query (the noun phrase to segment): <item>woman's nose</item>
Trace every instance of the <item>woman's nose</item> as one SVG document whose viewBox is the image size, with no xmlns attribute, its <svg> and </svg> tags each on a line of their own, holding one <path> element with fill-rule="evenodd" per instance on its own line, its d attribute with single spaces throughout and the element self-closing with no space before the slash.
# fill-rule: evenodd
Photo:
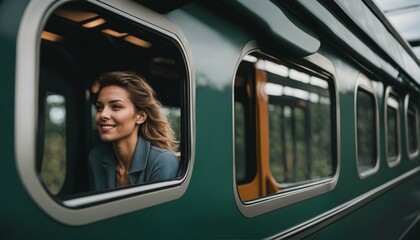
<svg viewBox="0 0 420 240">
<path fill-rule="evenodd" d="M 104 107 L 100 113 L 100 118 L 103 119 L 109 119 L 110 117 L 110 113 L 108 108 L 106 107 Z"/>
</svg>

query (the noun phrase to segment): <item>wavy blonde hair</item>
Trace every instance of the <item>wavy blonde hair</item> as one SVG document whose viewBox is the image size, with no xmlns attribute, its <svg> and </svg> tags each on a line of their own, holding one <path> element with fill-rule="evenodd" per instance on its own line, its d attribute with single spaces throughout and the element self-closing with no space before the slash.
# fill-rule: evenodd
<svg viewBox="0 0 420 240">
<path fill-rule="evenodd" d="M 139 132 L 143 137 L 153 145 L 167 150 L 176 151 L 178 147 L 178 142 L 175 140 L 174 131 L 171 126 L 166 117 L 161 111 L 162 104 L 155 98 L 155 92 L 146 81 L 144 78 L 133 72 L 119 71 L 103 73 L 98 79 L 96 83 L 99 87 L 97 94 L 105 87 L 113 85 L 122 87 L 128 91 L 130 100 L 132 101 L 135 107 L 138 112 L 143 111 L 146 113 L 147 117 L 146 121 L 140 125 Z"/>
</svg>

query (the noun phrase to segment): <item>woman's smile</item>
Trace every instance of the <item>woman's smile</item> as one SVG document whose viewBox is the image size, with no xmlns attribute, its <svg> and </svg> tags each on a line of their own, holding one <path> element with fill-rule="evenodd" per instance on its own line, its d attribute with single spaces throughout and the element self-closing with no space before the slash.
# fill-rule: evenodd
<svg viewBox="0 0 420 240">
<path fill-rule="evenodd" d="M 100 124 L 100 128 L 102 133 L 107 133 L 109 132 L 117 126 L 118 125 L 104 124 Z"/>
</svg>

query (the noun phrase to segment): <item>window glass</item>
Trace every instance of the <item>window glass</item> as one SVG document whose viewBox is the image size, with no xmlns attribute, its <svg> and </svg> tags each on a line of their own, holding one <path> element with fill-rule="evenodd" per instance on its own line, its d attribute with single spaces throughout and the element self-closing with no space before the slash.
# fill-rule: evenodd
<svg viewBox="0 0 420 240">
<path fill-rule="evenodd" d="M 387 143 L 387 155 L 388 163 L 392 165 L 389 166 L 395 165 L 399 161 L 400 153 L 400 144 L 399 121 L 399 105 L 398 98 L 393 94 L 389 94 L 387 98 L 386 111 L 386 129 L 387 139 L 386 137 Z"/>
<path fill-rule="evenodd" d="M 237 171 L 236 172 L 236 177 L 237 181 L 244 181 L 246 177 L 246 153 L 245 148 L 246 150 L 246 145 L 245 141 L 246 139 L 245 132 L 246 134 L 245 115 L 244 106 L 239 102 L 235 102 L 234 106 L 235 116 L 235 163 Z"/>
<path fill-rule="evenodd" d="M 175 133 L 175 137 L 177 141 L 180 141 L 181 139 L 181 109 L 177 107 L 166 106 L 162 106 L 162 111 L 165 115 L 172 127 Z"/>
<path fill-rule="evenodd" d="M 408 145 L 409 153 L 411 154 L 415 154 L 418 150 L 418 109 L 416 105 L 410 100 L 409 105 L 408 103 L 407 117 L 408 137 Z"/>
<path fill-rule="evenodd" d="M 397 125 L 397 111 L 396 109 L 389 106 L 387 108 L 387 122 L 388 126 L 387 130 L 388 152 L 388 158 L 396 158 L 398 155 L 398 146 L 397 142 L 398 138 Z"/>
<path fill-rule="evenodd" d="M 293 143 L 295 159 L 294 174 L 296 176 L 294 181 L 297 182 L 311 179 L 311 168 L 309 163 L 307 162 L 308 158 L 307 154 L 308 148 L 305 144 L 305 122 L 304 110 L 300 108 L 295 108 L 293 112 L 293 117 L 294 127 L 293 125 L 294 133 L 294 139 L 295 139 Z M 317 178 L 318 176 L 314 177 Z"/>
<path fill-rule="evenodd" d="M 286 153 L 285 139 L 281 138 L 286 135 L 280 134 L 285 131 L 285 118 L 283 114 L 282 107 L 271 104 L 269 104 L 269 112 L 270 112 L 269 116 L 270 136 L 270 166 L 271 172 L 276 181 L 281 182 L 286 182 L 286 174 L 285 174 L 287 167 L 287 163 L 285 153 Z"/>
<path fill-rule="evenodd" d="M 66 165 L 67 161 L 66 156 L 67 149 L 66 144 L 66 104 L 64 96 L 53 93 L 49 93 L 46 97 L 45 102 L 44 143 L 42 165 L 40 173 L 41 179 L 51 194 L 56 195 L 59 193 L 64 183 L 66 175 Z"/>
<path fill-rule="evenodd" d="M 376 116 L 375 99 L 373 94 L 363 89 L 359 88 L 357 92 L 357 148 L 358 164 L 359 172 L 364 172 L 375 167 L 377 162 L 377 142 L 376 136 L 377 132 L 376 127 Z"/>
<path fill-rule="evenodd" d="M 270 141 L 270 169 L 273 176 L 281 188 L 286 188 L 300 183 L 306 181 L 310 181 L 327 177 L 333 173 L 331 133 L 331 116 L 330 95 L 327 81 L 297 69 L 290 68 L 288 78 L 274 73 L 270 67 L 286 70 L 288 68 L 283 65 L 276 65 L 269 62 L 264 64 L 270 68 L 264 68 L 268 82 L 264 88 L 269 100 L 268 108 Z M 311 146 L 318 146 L 316 149 Z"/>
<path fill-rule="evenodd" d="M 243 148 L 254 149 L 257 154 L 252 156 L 256 173 L 259 178 L 255 178 L 245 185 L 238 181 L 238 193 L 244 201 L 255 199 L 280 192 L 292 190 L 296 187 L 328 178 L 334 175 L 336 164 L 333 157 L 333 115 L 330 83 L 328 77 L 305 70 L 291 63 L 278 61 L 259 53 L 254 53 L 246 56 L 240 65 L 237 74 L 242 80 L 246 82 L 248 87 L 241 90 L 235 81 L 235 152 L 237 156 L 243 153 Z M 254 125 L 249 122 L 242 123 L 236 106 L 246 107 L 245 102 L 255 102 L 256 108 L 249 109 L 255 116 Z M 249 135 L 237 134 L 245 131 L 250 133 L 256 130 L 256 144 L 248 140 Z M 236 161 L 236 174 L 243 172 L 243 166 Z M 239 98 L 247 92 L 255 93 L 256 95 L 248 94 L 248 98 Z M 246 170 L 252 166 L 245 166 Z M 258 179 L 264 179 L 260 183 Z"/>
<path fill-rule="evenodd" d="M 246 64 L 240 66 L 241 70 L 241 74 L 238 74 L 235 79 L 235 100 L 234 104 L 235 144 L 235 151 L 236 181 L 239 183 L 243 184 L 251 182 L 256 176 L 256 162 L 254 161 L 256 153 L 255 147 L 248 147 L 251 145 L 255 145 L 255 103 L 250 99 L 254 99 L 255 93 L 253 90 L 255 83 L 247 79 L 254 74 L 253 68 Z"/>
</svg>

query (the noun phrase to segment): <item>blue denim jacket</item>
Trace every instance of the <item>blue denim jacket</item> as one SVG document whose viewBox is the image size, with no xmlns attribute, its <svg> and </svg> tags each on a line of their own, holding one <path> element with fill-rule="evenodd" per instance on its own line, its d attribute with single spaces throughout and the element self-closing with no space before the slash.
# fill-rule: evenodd
<svg viewBox="0 0 420 240">
<path fill-rule="evenodd" d="M 168 180 L 176 177 L 177 175 L 179 164 L 178 159 L 172 151 L 166 150 L 152 145 L 146 140 L 143 137 L 139 136 L 134 153 L 129 176 L 131 184 L 138 184 Z M 116 186 L 116 168 L 117 160 L 113 151 L 112 143 L 108 143 L 100 146 L 91 151 L 89 157 L 89 169 L 91 190 L 98 191 L 115 188 Z"/>
</svg>

